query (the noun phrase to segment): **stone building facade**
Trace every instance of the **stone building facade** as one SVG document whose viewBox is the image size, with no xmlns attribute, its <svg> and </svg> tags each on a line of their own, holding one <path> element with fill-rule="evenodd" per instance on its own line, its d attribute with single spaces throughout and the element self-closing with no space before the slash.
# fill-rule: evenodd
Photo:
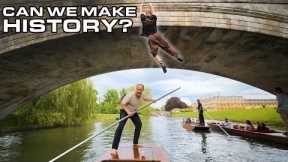
<svg viewBox="0 0 288 162">
<path fill-rule="evenodd" d="M 234 108 L 253 107 L 264 107 L 262 108 L 269 107 L 274 107 L 278 104 L 277 103 L 276 99 L 246 99 L 242 96 L 214 96 L 210 97 L 204 97 L 200 98 L 201 101 L 204 107 L 208 109 L 229 109 Z M 197 105 L 195 102 L 192 106 L 192 107 L 196 107 Z"/>
</svg>

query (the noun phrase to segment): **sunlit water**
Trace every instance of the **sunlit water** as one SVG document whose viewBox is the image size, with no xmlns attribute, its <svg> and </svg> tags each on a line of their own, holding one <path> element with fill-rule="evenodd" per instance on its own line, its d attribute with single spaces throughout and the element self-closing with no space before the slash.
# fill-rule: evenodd
<svg viewBox="0 0 288 162">
<path fill-rule="evenodd" d="M 227 137 L 222 134 L 212 132 L 210 133 L 196 133 L 184 130 L 181 126 L 181 119 L 177 118 L 155 117 L 142 119 L 143 126 L 140 143 L 154 143 L 159 144 L 166 150 L 172 162 L 189 162 L 193 161 L 198 162 L 223 162 L 227 161 L 236 162 L 288 162 L 288 147 L 279 147 L 248 141 L 239 137 Z M 36 162 L 47 161 L 92 134 L 99 131 L 114 121 L 91 124 L 81 127 L 64 128 L 40 130 L 27 132 L 9 134 L 0 137 L 0 161 L 6 162 L 10 161 L 17 162 Z M 90 141 L 74 151 L 70 153 L 59 161 L 64 162 L 74 162 L 83 161 L 92 162 L 100 155 L 111 148 L 111 144 L 115 129 L 112 129 Z M 131 143 L 133 138 L 133 124 L 129 122 L 125 129 L 121 143 Z"/>
</svg>

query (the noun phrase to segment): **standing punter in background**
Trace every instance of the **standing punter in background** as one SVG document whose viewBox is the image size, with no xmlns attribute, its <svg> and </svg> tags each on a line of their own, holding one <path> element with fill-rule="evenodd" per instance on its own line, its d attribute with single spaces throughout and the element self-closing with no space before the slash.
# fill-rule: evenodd
<svg viewBox="0 0 288 162">
<path fill-rule="evenodd" d="M 137 110 L 140 105 L 140 103 L 144 101 L 151 102 L 154 100 L 146 98 L 143 94 L 144 89 L 144 85 L 142 84 L 137 84 L 135 88 L 135 91 L 124 96 L 121 102 L 120 116 L 120 120 L 128 115 L 129 117 L 132 121 L 135 126 L 135 129 L 133 143 L 135 147 L 138 143 L 138 141 L 140 134 L 142 124 L 141 120 L 137 112 Z M 111 155 L 117 155 L 117 151 L 123 130 L 128 118 L 119 123 L 115 133 L 113 142 Z"/>
<path fill-rule="evenodd" d="M 198 114 L 200 126 L 205 126 L 205 122 L 203 112 L 204 111 L 203 108 L 202 104 L 198 98 L 197 101 L 198 106 L 197 107 L 199 115 Z"/>
<path fill-rule="evenodd" d="M 156 17 L 152 4 L 151 6 L 150 2 L 148 6 L 144 6 L 143 3 L 140 7 L 140 11 L 141 15 L 140 14 L 142 25 L 142 32 L 141 36 L 145 36 L 148 40 L 148 44 L 150 49 L 150 53 L 151 53 L 156 63 L 161 66 L 162 69 L 165 74 L 167 72 L 166 65 L 158 54 L 158 51 L 159 47 L 160 47 L 170 55 L 175 58 L 180 62 L 183 62 L 183 58 L 181 57 L 173 46 L 167 42 L 165 38 L 158 32 L 157 31 L 157 15 Z"/>
</svg>

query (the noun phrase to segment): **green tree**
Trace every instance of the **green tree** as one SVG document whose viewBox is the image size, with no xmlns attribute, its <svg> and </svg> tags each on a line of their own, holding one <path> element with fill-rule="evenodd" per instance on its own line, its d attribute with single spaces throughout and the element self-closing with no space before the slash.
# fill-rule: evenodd
<svg viewBox="0 0 288 162">
<path fill-rule="evenodd" d="M 97 95 L 97 91 L 93 87 L 92 83 L 88 79 L 84 80 L 81 80 L 57 89 L 51 92 L 46 95 L 39 97 L 30 102 L 29 102 L 22 106 L 20 106 L 14 114 L 16 118 L 19 125 L 27 126 L 40 127 L 68 126 L 73 125 L 78 125 L 92 118 L 96 111 L 98 105 L 96 101 Z"/>
<path fill-rule="evenodd" d="M 99 112 L 104 113 L 112 113 L 110 114 L 118 113 L 119 111 L 119 105 L 120 107 L 119 103 L 120 99 L 118 91 L 114 89 L 109 89 L 111 90 L 108 90 L 104 96 L 103 102 L 101 104 L 101 109 L 100 107 L 101 111 Z"/>
</svg>

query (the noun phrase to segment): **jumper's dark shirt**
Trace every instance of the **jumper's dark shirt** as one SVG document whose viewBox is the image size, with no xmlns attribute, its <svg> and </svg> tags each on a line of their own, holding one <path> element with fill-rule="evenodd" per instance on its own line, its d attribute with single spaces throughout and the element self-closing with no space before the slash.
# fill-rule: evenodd
<svg viewBox="0 0 288 162">
<path fill-rule="evenodd" d="M 143 14 L 141 14 L 142 30 L 142 34 L 140 35 L 144 36 L 148 37 L 148 36 L 157 32 L 157 24 L 156 26 L 157 19 L 156 15 L 147 16 Z"/>
</svg>

